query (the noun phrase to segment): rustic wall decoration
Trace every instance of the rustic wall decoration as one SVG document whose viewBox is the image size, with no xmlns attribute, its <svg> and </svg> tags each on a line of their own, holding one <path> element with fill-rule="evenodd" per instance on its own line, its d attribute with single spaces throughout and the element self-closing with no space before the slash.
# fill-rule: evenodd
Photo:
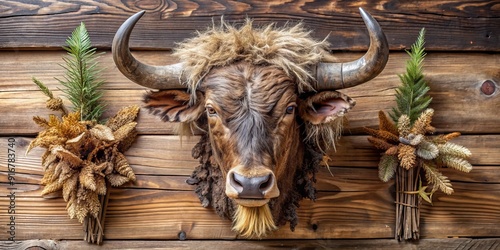
<svg viewBox="0 0 500 250">
<path fill-rule="evenodd" d="M 424 46 L 424 39 L 425 29 L 421 29 L 417 40 L 408 53 L 410 57 L 406 64 L 406 72 L 398 77 L 403 81 L 396 91 L 396 106 L 390 114 L 392 121 L 388 119 L 383 111 L 379 111 L 379 131 L 365 127 L 365 131 L 372 136 L 367 139 L 375 147 L 384 151 L 381 157 L 379 165 L 379 178 L 385 182 L 395 176 L 396 190 L 396 223 L 395 238 L 399 240 L 418 240 L 420 236 L 420 213 L 421 199 L 432 204 L 432 195 L 438 190 L 448 195 L 453 193 L 453 189 L 449 179 L 439 171 L 445 167 L 469 173 L 472 169 L 472 165 L 467 161 L 471 156 L 471 150 L 448 141 L 461 135 L 457 132 L 430 137 L 437 130 L 431 125 L 434 109 L 427 108 L 433 99 L 426 94 L 430 90 L 423 74 L 423 64 L 425 55 Z"/>
<path fill-rule="evenodd" d="M 142 10 L 148 11 L 131 34 L 131 53 L 142 61 L 159 66 L 179 62 L 171 53 L 175 43 L 191 37 L 220 20 L 221 15 L 228 23 L 241 24 L 246 17 L 253 19 L 256 26 L 294 24 L 302 22 L 313 38 L 323 40 L 328 34 L 329 49 L 341 62 L 359 58 L 368 47 L 369 39 L 357 8 L 362 7 L 378 20 L 388 39 L 390 54 L 388 64 L 378 77 L 368 82 L 369 88 L 362 86 L 346 89 L 342 92 L 356 100 L 356 107 L 350 111 L 338 148 L 327 152 L 329 169 L 321 166 L 316 176 L 317 198 L 315 202 L 305 199 L 300 202 L 299 221 L 293 233 L 285 226 L 272 233 L 263 241 L 249 241 L 238 239 L 230 221 L 221 219 L 211 210 L 202 207 L 193 186 L 185 183 L 199 162 L 191 156 L 191 151 L 200 139 L 200 134 L 179 139 L 172 124 L 160 122 L 143 108 L 139 111 L 136 142 L 124 154 L 136 175 L 136 183 L 128 183 L 110 189 L 103 248 L 207 248 L 242 249 L 251 247 L 256 249 L 297 248 L 378 248 L 382 249 L 419 248 L 493 248 L 498 245 L 500 233 L 500 202 L 499 179 L 500 117 L 495 107 L 500 106 L 499 88 L 500 40 L 500 10 L 496 1 L 360 1 L 356 0 L 332 1 L 315 0 L 307 1 L 192 1 L 188 0 L 156 1 L 133 0 L 129 1 L 95 0 L 83 1 L 29 1 L 9 0 L 0 2 L 0 150 L 0 228 L 5 229 L 10 222 L 14 223 L 13 231 L 0 230 L 0 248 L 17 250 L 37 246 L 49 249 L 86 249 L 89 243 L 82 241 L 82 225 L 75 219 L 69 219 L 62 193 L 51 194 L 52 199 L 41 197 L 43 173 L 41 159 L 46 150 L 38 146 L 25 155 L 27 147 L 41 129 L 31 118 L 36 115 L 46 119 L 54 112 L 45 107 L 46 98 L 30 80 L 34 76 L 45 84 L 55 95 L 64 99 L 60 84 L 54 78 L 63 79 L 66 70 L 59 66 L 67 52 L 62 49 L 68 36 L 82 21 L 86 23 L 94 46 L 104 53 L 99 60 L 106 83 L 102 87 L 104 100 L 108 105 L 102 117 L 113 117 L 121 107 L 139 104 L 147 90 L 124 77 L 116 68 L 111 53 L 112 39 L 120 25 L 131 15 Z M 381 182 L 377 175 L 381 152 L 372 146 L 362 128 L 379 129 L 378 111 L 383 110 L 387 114 L 395 104 L 394 98 L 395 90 L 401 83 L 398 75 L 405 71 L 406 54 L 421 27 L 426 27 L 426 43 L 425 74 L 429 84 L 434 112 L 432 124 L 437 134 L 462 133 L 450 142 L 468 147 L 472 154 L 468 161 L 473 165 L 473 170 L 467 174 L 448 168 L 440 169 L 453 185 L 454 195 L 435 192 L 431 203 L 421 202 L 420 240 L 418 244 L 394 241 L 395 229 L 394 182 Z M 7 213 L 11 204 L 15 206 L 15 215 Z M 9 163 L 8 148 L 16 163 Z"/>
<path fill-rule="evenodd" d="M 53 111 L 61 112 L 62 119 L 54 115 L 50 115 L 48 120 L 38 116 L 33 117 L 34 122 L 43 129 L 28 147 L 27 153 L 35 147 L 41 147 L 47 149 L 42 157 L 42 166 L 45 173 L 40 183 L 45 186 L 41 193 L 42 196 L 62 190 L 63 198 L 67 203 L 66 209 L 70 218 L 76 218 L 79 222 L 84 224 L 84 240 L 92 243 L 101 244 L 103 239 L 105 218 L 109 195 L 110 186 L 120 186 L 127 182 L 137 180 L 134 173 L 123 153 L 130 148 L 137 134 L 135 128 L 137 124 L 135 120 L 139 110 L 139 106 L 132 106 L 121 109 L 118 113 L 104 124 L 99 123 L 104 107 L 101 98 L 102 94 L 99 88 L 104 82 L 99 79 L 99 67 L 94 47 L 92 48 L 89 36 L 83 22 L 67 40 L 68 57 L 64 57 L 66 74 L 64 80 L 58 80 L 64 87 L 63 91 L 72 104 L 72 111 L 68 113 L 61 98 L 57 97 L 41 82 L 34 78 L 34 82 L 49 99 L 46 103 L 47 108 Z"/>
<path fill-rule="evenodd" d="M 334 62 L 325 41 L 314 40 L 301 24 L 286 27 L 277 27 L 273 24 L 256 28 L 249 19 L 239 28 L 222 21 L 221 26 L 215 26 L 180 44 L 173 54 L 181 59 L 179 63 L 160 66 L 148 65 L 132 56 L 129 47 L 129 39 L 133 28 L 145 12 L 138 12 L 125 21 L 118 30 L 113 41 L 113 57 L 118 69 L 129 79 L 145 87 L 158 90 L 146 94 L 144 98 L 145 107 L 164 122 L 180 122 L 180 126 L 203 131 L 201 140 L 193 150 L 193 157 L 200 159 L 200 164 L 188 180 L 188 184 L 197 185 L 196 192 L 205 208 L 210 206 L 222 217 L 232 220 L 232 229 L 244 238 L 263 238 L 288 222 L 293 232 L 298 222 L 297 209 L 302 198 L 316 200 L 316 174 L 325 153 L 335 145 L 341 133 L 344 116 L 354 107 L 356 101 L 336 90 L 354 87 L 375 78 L 384 68 L 388 60 L 389 50 L 386 37 L 378 23 L 370 14 L 359 8 L 361 15 L 370 34 L 370 46 L 367 52 L 358 59 L 342 63 Z"/>
</svg>

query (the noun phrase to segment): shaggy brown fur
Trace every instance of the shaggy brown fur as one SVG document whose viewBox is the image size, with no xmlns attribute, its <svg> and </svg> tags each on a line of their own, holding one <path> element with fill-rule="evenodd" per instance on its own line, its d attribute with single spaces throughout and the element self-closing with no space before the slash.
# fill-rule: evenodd
<svg viewBox="0 0 500 250">
<path fill-rule="evenodd" d="M 334 62 L 334 58 L 328 53 L 328 42 L 315 40 L 301 24 L 277 28 L 273 24 L 256 29 L 248 19 L 239 27 L 234 27 L 221 20 L 221 25 L 213 27 L 178 45 L 174 55 L 180 59 L 178 64 L 159 68 L 150 68 L 134 59 L 119 69 L 132 80 L 142 85 L 164 90 L 149 93 L 144 100 L 148 109 L 164 121 L 182 123 L 180 131 L 185 132 L 199 127 L 203 133 L 199 143 L 193 149 L 193 156 L 201 162 L 186 183 L 197 185 L 196 191 L 204 207 L 212 206 L 219 215 L 233 220 L 234 229 L 244 236 L 259 237 L 290 221 L 292 232 L 298 221 L 296 210 L 302 198 L 315 199 L 315 176 L 324 151 L 334 144 L 340 132 L 342 116 L 355 104 L 349 98 L 341 94 L 326 86 L 318 87 L 322 91 L 316 92 L 316 74 L 321 75 L 321 81 L 336 81 L 337 69 L 329 71 L 333 77 L 322 77 L 327 73 L 321 73 L 325 64 L 321 64 L 317 73 L 317 63 Z M 129 45 L 118 36 L 114 43 L 125 49 Z M 171 80 L 175 74 L 187 89 L 179 90 L 180 86 Z M 124 54 L 130 59 L 130 53 L 125 50 L 114 50 Z M 154 76 L 144 85 L 142 79 L 148 78 L 148 73 Z M 158 78 L 159 72 L 164 70 L 167 76 Z M 120 36 L 128 39 L 129 32 Z M 143 14 L 136 14 L 134 21 Z M 143 66 L 145 70 L 135 70 Z M 141 73 L 138 77 L 132 72 Z"/>
<path fill-rule="evenodd" d="M 251 20 L 247 19 L 244 25 L 239 28 L 235 28 L 222 20 L 219 27 L 214 26 L 205 32 L 180 44 L 174 53 L 184 64 L 184 74 L 187 79 L 187 85 L 193 94 L 201 82 L 211 69 L 229 65 L 235 62 L 244 61 L 254 65 L 274 65 L 283 70 L 288 76 L 296 81 L 299 92 L 306 90 L 313 90 L 310 83 L 316 81 L 309 68 L 321 61 L 333 61 L 327 50 L 329 44 L 325 41 L 316 41 L 310 35 L 310 31 L 305 30 L 302 24 L 281 28 L 277 28 L 272 24 L 262 28 L 253 28 Z M 197 97 L 193 95 L 193 100 Z"/>
<path fill-rule="evenodd" d="M 350 107 L 343 96 L 333 91 L 314 92 L 312 85 L 315 80 L 311 73 L 311 67 L 322 61 L 330 61 L 326 42 L 313 40 L 300 24 L 279 29 L 271 25 L 259 29 L 253 27 L 249 20 L 239 28 L 232 27 L 223 22 L 220 27 L 215 27 L 181 44 L 175 53 L 183 64 L 189 93 L 170 90 L 150 93 L 145 99 L 146 107 L 165 121 L 187 123 L 186 127 L 199 127 L 205 132 L 200 141 L 193 149 L 193 157 L 200 160 L 200 164 L 186 183 L 196 186 L 196 191 L 204 207 L 212 206 L 218 215 L 233 220 L 234 230 L 246 237 L 260 237 L 289 221 L 292 232 L 298 221 L 296 210 L 299 206 L 299 201 L 304 198 L 315 199 L 315 174 L 322 158 L 322 147 L 335 142 L 339 124 L 333 121 L 340 120 L 327 110 Z M 240 175 L 252 175 L 271 172 L 276 180 L 272 190 L 275 195 L 266 198 L 271 200 L 263 206 L 255 208 L 242 207 L 235 202 L 240 193 L 232 192 L 230 182 L 225 177 L 238 169 Z M 310 112 L 305 120 L 296 110 L 304 102 L 304 112 Z M 309 110 L 318 108 L 321 112 L 316 116 Z"/>
<path fill-rule="evenodd" d="M 219 167 L 212 163 L 212 149 L 209 141 L 208 134 L 204 134 L 198 143 L 192 150 L 192 156 L 200 161 L 200 165 L 194 170 L 191 176 L 187 181 L 188 184 L 193 185 L 197 185 L 195 191 L 198 195 L 203 207 L 207 207 L 212 206 L 219 216 L 232 219 L 235 209 L 235 203 L 225 195 L 225 189 L 224 191 L 225 183 L 222 173 Z"/>
<path fill-rule="evenodd" d="M 213 163 L 212 152 L 210 141 L 207 134 L 204 134 L 196 146 L 192 149 L 192 156 L 200 161 L 200 165 L 195 169 L 191 176 L 187 181 L 188 184 L 197 186 L 195 190 L 201 202 L 203 207 L 207 207 L 212 206 L 219 216 L 232 220 L 235 214 L 237 205 L 225 195 L 224 188 L 224 178 L 219 167 Z M 314 183 L 316 182 L 316 174 L 322 159 L 322 155 L 314 143 L 306 143 L 305 147 L 304 158 L 302 165 L 297 171 L 295 175 L 293 188 L 287 194 L 283 204 L 277 204 L 277 198 L 270 200 L 269 207 L 273 214 L 275 225 L 280 226 L 289 222 L 292 232 L 298 223 L 298 218 L 296 210 L 299 208 L 299 203 L 304 197 L 312 200 L 316 199 Z"/>
</svg>

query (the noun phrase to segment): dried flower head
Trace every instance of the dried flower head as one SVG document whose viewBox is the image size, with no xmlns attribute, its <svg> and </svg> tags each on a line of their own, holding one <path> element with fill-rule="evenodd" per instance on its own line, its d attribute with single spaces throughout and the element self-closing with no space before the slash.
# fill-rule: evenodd
<svg viewBox="0 0 500 250">
<path fill-rule="evenodd" d="M 439 171 L 439 167 L 449 167 L 464 172 L 470 172 L 473 166 L 466 160 L 471 156 L 471 152 L 465 147 L 450 142 L 448 141 L 461 135 L 458 132 L 432 137 L 427 136 L 434 132 L 435 128 L 431 126 L 432 117 L 434 113 L 434 109 L 425 109 L 416 119 L 412 126 L 409 117 L 405 115 L 400 115 L 397 126 L 391 122 L 383 112 L 379 112 L 379 129 L 364 128 L 369 135 L 368 140 L 375 148 L 385 151 L 380 160 L 379 167 L 379 175 L 380 179 L 386 182 L 393 177 L 398 165 L 406 170 L 421 166 L 425 173 L 425 178 L 431 189 L 431 195 L 435 190 L 440 190 L 447 194 L 451 194 L 453 190 L 451 183 L 448 178 Z M 418 195 L 425 195 L 424 200 L 430 200 L 426 192 L 419 192 Z"/>
<path fill-rule="evenodd" d="M 109 122 L 114 129 L 104 125 L 86 121 L 79 121 L 80 115 L 76 113 L 69 113 L 61 119 L 51 115 L 48 121 L 39 117 L 33 117 L 37 124 L 44 128 L 28 147 L 28 151 L 35 147 L 42 147 L 47 149 L 42 158 L 42 165 L 45 171 L 41 183 L 46 186 L 42 191 L 42 195 L 62 190 L 64 200 L 67 201 L 67 208 L 70 218 L 76 218 L 82 223 L 85 217 L 89 215 L 96 217 L 100 208 L 99 195 L 106 194 L 107 181 L 113 186 L 120 186 L 127 182 L 137 180 L 134 173 L 123 153 L 121 143 L 126 143 L 128 147 L 136 137 L 135 127 L 137 123 L 133 121 L 137 116 L 138 107 L 128 107 L 123 109 Z"/>
</svg>

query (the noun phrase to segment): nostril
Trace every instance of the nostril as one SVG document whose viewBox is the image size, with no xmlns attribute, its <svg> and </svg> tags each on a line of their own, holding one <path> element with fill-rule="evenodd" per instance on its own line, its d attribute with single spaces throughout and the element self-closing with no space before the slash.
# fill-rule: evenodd
<svg viewBox="0 0 500 250">
<path fill-rule="evenodd" d="M 230 173 L 230 185 L 239 193 L 241 193 L 243 190 L 243 184 L 241 179 L 243 177 L 239 175 L 234 173 Z M 238 180 L 239 179 L 241 180 Z"/>
<path fill-rule="evenodd" d="M 231 191 L 236 191 L 238 198 L 247 199 L 262 199 L 272 192 L 275 187 L 275 182 L 273 173 L 268 173 L 265 175 L 248 177 L 237 173 L 232 170 L 228 175 L 228 182 Z"/>
<path fill-rule="evenodd" d="M 270 174 L 266 176 L 265 179 L 261 180 L 264 181 L 260 184 L 259 188 L 259 191 L 263 194 L 264 194 L 272 188 L 274 183 L 273 176 L 274 175 Z"/>
</svg>

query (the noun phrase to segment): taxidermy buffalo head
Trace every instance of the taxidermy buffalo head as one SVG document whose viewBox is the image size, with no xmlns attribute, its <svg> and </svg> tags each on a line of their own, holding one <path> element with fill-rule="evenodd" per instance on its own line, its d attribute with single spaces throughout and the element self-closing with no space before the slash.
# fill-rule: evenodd
<svg viewBox="0 0 500 250">
<path fill-rule="evenodd" d="M 315 174 L 325 151 L 333 145 L 340 134 L 343 117 L 355 104 L 353 99 L 335 90 L 359 85 L 377 76 L 384 69 L 389 54 L 387 41 L 378 23 L 367 13 L 360 8 L 362 17 L 368 29 L 370 37 L 370 47 L 364 56 L 352 62 L 334 62 L 328 51 L 327 41 L 315 41 L 301 25 L 279 28 L 272 25 L 261 28 L 253 28 L 251 20 L 237 28 L 222 22 L 221 27 L 214 27 L 180 44 L 173 54 L 181 60 L 177 64 L 162 66 L 151 66 L 137 60 L 130 53 L 128 44 L 131 31 L 144 12 L 137 13 L 124 22 L 116 34 L 113 43 L 113 58 L 119 70 L 128 78 L 138 84 L 159 91 L 149 92 L 144 99 L 146 108 L 166 122 L 177 122 L 186 127 L 197 128 L 203 132 L 200 141 L 193 150 L 193 156 L 201 161 L 187 182 L 197 186 L 196 191 L 204 207 L 212 206 L 219 215 L 233 220 L 233 229 L 245 237 L 260 237 L 289 221 L 292 231 L 297 223 L 296 209 L 302 198 L 315 199 Z"/>
</svg>

